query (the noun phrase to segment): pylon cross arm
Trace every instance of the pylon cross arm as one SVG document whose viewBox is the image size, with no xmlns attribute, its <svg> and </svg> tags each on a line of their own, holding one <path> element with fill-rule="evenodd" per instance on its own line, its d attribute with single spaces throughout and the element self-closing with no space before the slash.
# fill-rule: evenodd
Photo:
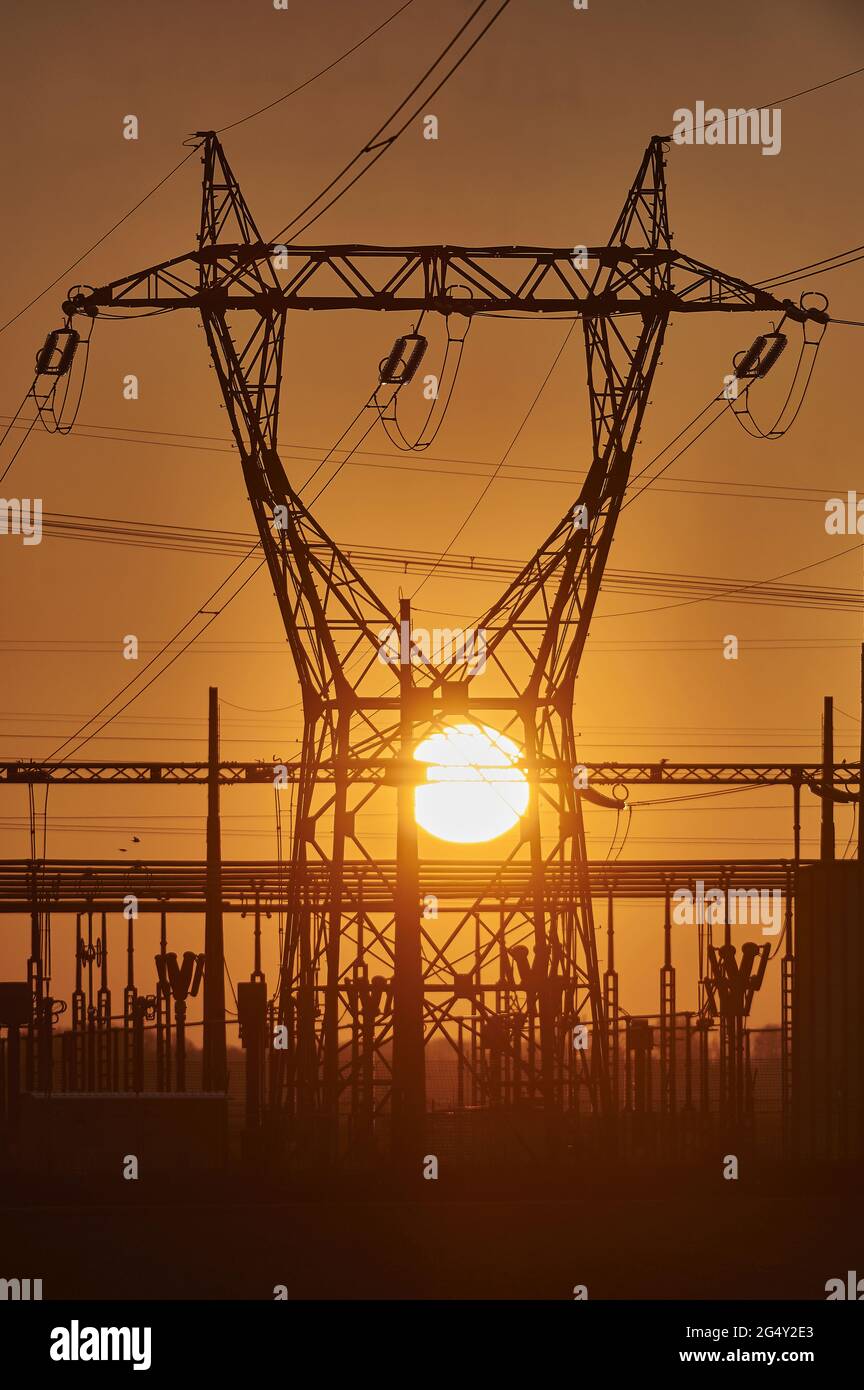
<svg viewBox="0 0 864 1390">
<path fill-rule="evenodd" d="M 93 289 L 78 289 L 63 303 L 66 314 L 171 309 L 204 309 L 211 312 L 349 309 L 423 311 L 470 316 L 485 312 L 566 313 L 585 318 L 647 312 L 721 312 L 784 311 L 800 319 L 817 316 L 742 280 L 683 255 L 663 249 L 607 246 L 586 248 L 489 247 L 485 248 L 352 246 L 286 247 L 231 244 L 213 246 L 154 265 Z"/>
</svg>

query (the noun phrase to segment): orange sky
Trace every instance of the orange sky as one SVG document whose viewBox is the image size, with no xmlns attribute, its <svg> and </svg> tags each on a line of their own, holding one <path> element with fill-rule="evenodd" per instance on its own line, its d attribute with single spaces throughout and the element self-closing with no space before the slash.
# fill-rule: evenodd
<svg viewBox="0 0 864 1390">
<path fill-rule="evenodd" d="M 517 0 L 429 109 L 439 117 L 439 140 L 424 141 L 419 120 L 361 183 L 301 239 L 306 242 L 586 245 L 605 241 L 650 135 L 670 131 L 678 106 L 766 104 L 864 63 L 864 14 L 853 0 L 731 0 L 721 7 L 675 0 L 592 0 L 584 13 L 562 0 Z M 6 250 L 0 317 L 4 322 L 152 187 L 179 158 L 186 133 L 231 122 L 301 82 L 386 17 L 395 3 L 312 3 L 186 6 L 152 0 L 148 6 L 8 4 L 0 97 L 5 132 L 0 237 Z M 837 757 L 856 758 L 860 615 L 717 603 L 665 607 L 665 599 L 603 594 L 578 684 L 577 725 L 585 758 L 816 760 L 823 693 L 838 701 Z M 855 540 L 825 535 L 824 501 L 860 484 L 857 329 L 829 328 L 803 412 L 787 439 L 753 442 L 725 418 L 622 517 L 610 563 L 615 567 L 759 580 L 827 560 L 797 582 L 858 587 L 862 553 L 833 558 Z M 45 511 L 250 532 L 252 520 L 201 331 L 191 314 L 97 325 L 78 437 L 31 436 L 4 488 L 6 496 L 42 496 Z M 130 678 L 120 640 L 135 632 L 146 649 L 171 635 L 231 569 L 233 560 L 50 539 L 33 548 L 2 536 L 0 757 L 42 757 Z M 671 147 L 667 162 L 675 247 L 751 282 L 856 245 L 863 207 L 858 146 L 863 76 L 784 106 L 780 156 L 749 148 Z M 483 320 L 474 326 L 453 405 L 432 454 L 406 466 L 378 432 L 320 502 L 319 517 L 337 541 L 439 550 L 450 540 L 511 438 L 561 342 L 566 325 Z M 225 148 L 265 236 L 285 223 L 380 124 L 472 7 L 464 2 L 418 3 L 344 64 L 290 101 L 225 135 Z M 262 572 L 196 648 L 83 752 L 95 758 L 204 757 L 207 685 L 220 688 L 225 757 L 293 756 L 299 731 L 298 693 L 267 576 Z M 525 559 L 574 499 L 589 445 L 582 345 L 577 334 L 509 460 L 521 478 L 497 481 L 454 548 L 473 555 Z M 407 322 L 356 314 L 302 315 L 289 321 L 282 417 L 283 459 L 300 483 L 366 398 L 380 359 Z M 15 410 L 69 283 L 106 281 L 195 246 L 200 167 L 196 159 L 0 338 L 3 415 Z M 53 789 L 47 852 L 56 857 L 114 857 L 137 834 L 146 857 L 203 856 L 203 792 Z M 627 856 L 786 855 L 790 841 L 789 794 L 771 790 L 634 812 Z M 768 321 L 704 316 L 673 320 L 637 457 L 638 469 L 716 393 L 732 358 Z M 226 857 L 273 855 L 272 793 L 236 790 L 224 794 Z M 495 586 L 435 577 L 422 591 L 429 626 L 483 610 Z M 651 981 L 642 1008 L 655 997 L 660 909 L 636 912 L 629 979 L 637 997 L 643 967 Z M 860 263 L 782 292 L 823 288 L 837 317 L 864 318 Z M 0 808 L 0 855 L 28 854 L 26 791 L 8 788 Z M 592 854 L 606 854 L 615 818 L 598 810 L 589 817 Z M 791 352 L 763 393 L 765 414 L 788 386 Z M 804 853 L 818 851 L 818 808 L 805 802 Z M 17 973 L 22 951 L 10 926 L 3 970 Z M 122 139 L 122 118 L 132 112 L 141 122 L 138 142 Z M 722 660 L 722 637 L 739 636 L 740 660 Z M 123 400 L 122 378 L 139 376 L 140 400 Z M 392 601 L 399 579 L 377 574 L 372 581 Z M 838 847 L 844 849 L 852 811 L 839 810 Z M 92 438 L 101 426 L 129 432 L 121 441 Z M 380 853 L 393 855 L 388 826 Z"/>
</svg>

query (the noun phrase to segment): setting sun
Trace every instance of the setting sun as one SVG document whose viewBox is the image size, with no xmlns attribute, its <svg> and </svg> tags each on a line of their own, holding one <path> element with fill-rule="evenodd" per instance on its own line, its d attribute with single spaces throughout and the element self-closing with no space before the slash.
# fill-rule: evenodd
<svg viewBox="0 0 864 1390">
<path fill-rule="evenodd" d="M 517 764 L 521 751 L 517 745 L 499 732 L 482 725 L 460 724 L 430 735 L 418 745 L 414 758 L 428 764 L 427 783 L 416 788 L 415 811 L 418 824 L 436 838 L 454 843 L 482 843 L 496 838 L 515 826 L 527 808 L 529 796 L 528 781 Z"/>
</svg>

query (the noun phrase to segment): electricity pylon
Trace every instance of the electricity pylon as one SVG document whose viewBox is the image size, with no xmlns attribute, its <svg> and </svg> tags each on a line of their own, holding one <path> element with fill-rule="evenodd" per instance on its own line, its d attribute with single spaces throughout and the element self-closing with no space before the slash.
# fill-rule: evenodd
<svg viewBox="0 0 864 1390">
<path fill-rule="evenodd" d="M 279 246 L 263 241 L 215 132 L 199 132 L 204 174 L 198 249 L 66 300 L 67 315 L 183 308 L 199 311 L 239 452 L 251 506 L 300 682 L 304 725 L 291 864 L 291 892 L 277 1014 L 287 1038 L 275 1101 L 288 1112 L 294 1135 L 319 1155 L 367 1145 L 388 1109 L 394 1157 L 417 1172 L 424 1150 L 425 1046 L 438 1032 L 459 1048 L 480 1103 L 500 1103 L 502 1066 L 510 1102 L 542 1110 L 551 1148 L 560 1140 L 559 1116 L 573 1094 L 573 1029 L 586 1023 L 591 1048 L 580 1053 L 576 1084 L 587 1088 L 595 1114 L 608 1117 L 610 1105 L 608 1050 L 616 1021 L 606 1019 L 591 901 L 573 719 L 574 687 L 670 313 L 780 311 L 798 322 L 824 318 L 672 250 L 665 187 L 664 136 L 651 139 L 607 246 L 590 248 Z M 413 643 L 410 603 L 392 613 L 291 487 L 277 450 L 282 357 L 288 311 L 353 309 L 467 315 L 486 312 L 563 313 L 581 319 L 587 361 L 592 443 L 590 465 L 576 504 L 476 625 L 486 635 L 484 682 L 463 650 L 434 662 Z M 423 891 L 413 793 L 425 772 L 414 756 L 420 738 L 454 720 L 492 723 L 521 747 L 530 793 L 528 808 L 510 851 L 489 860 L 489 891 L 466 902 L 446 928 L 421 916 Z M 363 861 L 371 879 L 391 885 L 393 912 L 382 919 L 364 911 L 361 892 L 345 892 L 345 857 Z M 363 832 L 369 804 L 387 799 L 395 820 L 395 863 L 371 851 Z M 495 893 L 502 866 L 524 865 L 524 894 L 516 905 Z M 312 858 L 330 866 L 326 894 L 313 896 L 303 868 Z M 382 633 L 396 631 L 401 652 L 395 666 L 381 660 Z M 516 656 L 503 654 L 506 639 L 515 639 Z"/>
</svg>

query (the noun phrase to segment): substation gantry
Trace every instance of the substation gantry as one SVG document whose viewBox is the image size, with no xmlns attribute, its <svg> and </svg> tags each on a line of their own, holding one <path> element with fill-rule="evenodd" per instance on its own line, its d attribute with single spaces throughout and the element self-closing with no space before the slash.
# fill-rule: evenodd
<svg viewBox="0 0 864 1390">
<path fill-rule="evenodd" d="M 330 1156 L 389 1132 L 394 1158 L 415 1167 L 424 1151 L 425 1045 L 438 1034 L 456 1047 L 472 1036 L 474 1062 L 493 1046 L 515 1063 L 514 1098 L 541 1111 L 553 1150 L 570 1095 L 564 1081 L 573 1027 L 585 1022 L 592 1040 L 577 1079 L 595 1116 L 611 1113 L 609 1047 L 618 999 L 601 977 L 588 877 L 582 793 L 575 787 L 574 687 L 670 313 L 770 313 L 804 325 L 827 323 L 825 312 L 786 301 L 673 250 L 667 208 L 663 137 L 652 137 L 606 246 L 583 248 L 490 247 L 277 246 L 263 241 L 215 132 L 197 133 L 204 171 L 198 249 L 101 286 L 74 290 L 63 306 L 67 317 L 185 309 L 199 312 L 242 463 L 244 479 L 301 687 L 304 718 L 278 1013 L 286 1037 L 271 1103 L 287 1117 L 298 1142 Z M 482 683 L 465 653 L 417 660 L 408 599 L 393 613 L 318 522 L 290 482 L 277 451 L 282 358 L 289 311 L 390 310 L 410 315 L 563 314 L 582 320 L 591 422 L 591 460 L 578 500 L 582 525 L 570 510 L 476 624 L 485 634 L 486 668 Z M 520 746 L 531 798 L 512 849 L 489 858 L 487 887 L 451 922 L 425 921 L 414 793 L 426 772 L 413 756 L 420 740 L 456 719 L 491 722 Z M 370 912 L 352 889 L 348 863 L 381 861 L 364 840 L 364 817 L 373 799 L 395 811 L 395 873 L 388 877 L 391 910 Z M 517 911 L 508 905 L 501 875 L 520 864 L 531 884 Z M 383 629 L 408 635 L 408 652 L 392 667 L 378 659 Z M 505 693 L 488 694 L 491 671 Z"/>
</svg>

